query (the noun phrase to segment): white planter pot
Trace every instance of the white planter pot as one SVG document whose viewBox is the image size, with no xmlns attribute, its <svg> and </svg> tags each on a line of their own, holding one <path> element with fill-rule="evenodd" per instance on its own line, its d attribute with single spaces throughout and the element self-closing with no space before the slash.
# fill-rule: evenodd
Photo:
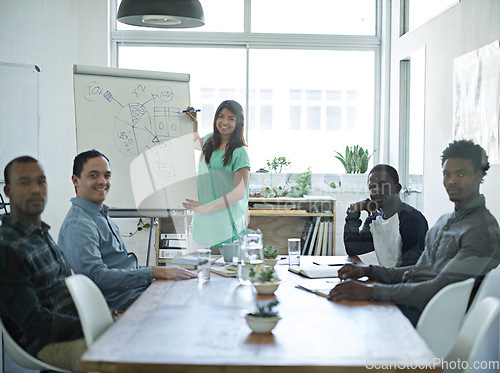
<svg viewBox="0 0 500 373">
<path fill-rule="evenodd" d="M 246 320 L 249 326 L 254 333 L 262 334 L 263 333 L 270 333 L 274 328 L 280 319 L 280 316 L 264 317 L 257 317 L 250 315 L 246 315 Z"/>
<path fill-rule="evenodd" d="M 276 291 L 279 286 L 280 282 L 276 282 L 272 282 L 258 283 L 252 283 L 259 294 L 267 295 L 272 294 Z"/>
<path fill-rule="evenodd" d="M 341 190 L 349 192 L 359 192 L 363 193 L 368 191 L 367 184 L 368 178 L 368 174 L 341 174 Z"/>
</svg>

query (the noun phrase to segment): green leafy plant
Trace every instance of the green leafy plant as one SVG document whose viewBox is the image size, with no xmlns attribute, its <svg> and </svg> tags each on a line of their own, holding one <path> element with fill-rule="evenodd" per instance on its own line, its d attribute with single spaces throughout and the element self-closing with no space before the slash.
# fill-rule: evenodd
<svg viewBox="0 0 500 373">
<path fill-rule="evenodd" d="M 273 245 L 269 245 L 265 247 L 263 251 L 264 253 L 264 258 L 267 259 L 275 259 L 278 255 L 278 251 Z"/>
<path fill-rule="evenodd" d="M 261 265 L 259 265 L 254 268 L 251 268 L 250 271 L 249 275 L 251 282 L 258 283 L 272 282 L 276 282 L 279 281 L 279 277 L 277 275 L 275 271 L 272 267 Z"/>
<path fill-rule="evenodd" d="M 311 178 L 312 172 L 310 167 L 308 167 L 306 171 L 301 174 L 297 179 L 297 182 L 299 186 L 298 195 L 298 197 L 303 197 L 303 196 L 308 194 L 311 188 Z"/>
<path fill-rule="evenodd" d="M 267 160 L 267 165 L 269 169 L 273 172 L 277 173 L 281 173 L 283 169 L 285 169 L 292 163 L 286 159 L 286 157 L 281 156 L 283 157 L 275 157 L 271 160 Z"/>
<path fill-rule="evenodd" d="M 368 163 L 370 159 L 374 152 L 370 154 L 369 151 L 364 149 L 358 145 L 351 146 L 346 146 L 345 155 L 342 155 L 339 151 L 334 151 L 338 154 L 335 157 L 341 162 L 345 169 L 346 173 L 358 173 L 362 174 L 366 172 L 368 167 Z"/>
<path fill-rule="evenodd" d="M 256 311 L 252 313 L 250 313 L 251 316 L 258 317 L 271 317 L 278 316 L 278 312 L 273 309 L 279 304 L 278 300 L 274 300 L 274 301 L 261 305 L 257 304 L 256 307 Z"/>
<path fill-rule="evenodd" d="M 139 220 L 137 224 L 137 230 L 140 231 L 143 229 L 148 228 L 152 227 L 151 226 L 149 222 L 145 223 L 142 219 L 143 218 L 139 218 Z"/>
<path fill-rule="evenodd" d="M 274 188 L 266 187 L 263 192 L 264 197 L 269 198 L 283 197 L 288 195 L 290 191 L 290 190 L 285 187 L 280 186 L 276 187 L 272 187 Z"/>
</svg>

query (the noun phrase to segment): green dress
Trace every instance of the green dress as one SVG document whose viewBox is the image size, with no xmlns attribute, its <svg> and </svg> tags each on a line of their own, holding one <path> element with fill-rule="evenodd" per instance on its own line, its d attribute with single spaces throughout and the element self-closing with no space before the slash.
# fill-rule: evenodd
<svg viewBox="0 0 500 373">
<path fill-rule="evenodd" d="M 209 205 L 221 199 L 228 194 L 234 189 L 234 172 L 247 166 L 250 170 L 250 163 L 246 147 L 242 146 L 234 150 L 230 163 L 226 166 L 223 166 L 225 151 L 214 150 L 210 160 L 211 176 L 204 157 L 200 160 L 198 172 L 198 198 L 201 203 L 205 205 Z M 247 190 L 244 198 L 240 200 L 235 204 L 224 209 L 214 212 L 205 214 L 193 213 L 193 239 L 198 242 L 213 246 L 220 246 L 226 242 L 233 242 L 245 228 L 246 210 L 248 203 L 248 184 Z M 211 135 L 211 134 L 207 134 L 203 139 L 204 144 Z M 231 215 L 234 222 L 234 230 L 231 220 Z"/>
</svg>

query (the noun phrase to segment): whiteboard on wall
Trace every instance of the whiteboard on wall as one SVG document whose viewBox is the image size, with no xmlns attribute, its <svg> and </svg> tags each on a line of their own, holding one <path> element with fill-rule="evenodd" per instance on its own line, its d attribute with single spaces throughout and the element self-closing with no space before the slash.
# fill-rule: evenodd
<svg viewBox="0 0 500 373">
<path fill-rule="evenodd" d="M 83 66 L 74 66 L 74 90 L 77 148 L 78 153 L 92 149 L 98 150 L 109 158 L 112 174 L 112 185 L 105 202 L 111 209 L 136 210 L 146 216 L 163 216 L 162 211 L 169 209 L 182 209 L 182 202 L 187 198 L 197 199 L 197 195 L 192 126 L 191 119 L 181 111 L 189 105 L 189 74 L 184 74 Z"/>
<path fill-rule="evenodd" d="M 1 84 L 0 97 L 0 182 L 4 182 L 3 170 L 10 161 L 18 156 L 27 155 L 37 158 L 40 156 L 40 118 L 39 113 L 40 91 L 40 70 L 37 65 L 13 64 L 0 62 L 0 80 Z"/>
</svg>

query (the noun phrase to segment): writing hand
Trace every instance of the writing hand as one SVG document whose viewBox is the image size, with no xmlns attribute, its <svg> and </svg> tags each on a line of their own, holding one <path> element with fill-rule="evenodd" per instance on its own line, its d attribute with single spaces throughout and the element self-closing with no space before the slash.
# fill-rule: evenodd
<svg viewBox="0 0 500 373">
<path fill-rule="evenodd" d="M 185 109 L 188 111 L 191 111 L 192 109 L 192 112 L 188 112 L 186 113 L 194 123 L 197 123 L 197 113 L 193 106 L 189 106 Z"/>
<path fill-rule="evenodd" d="M 346 264 L 340 268 L 338 272 L 338 276 L 341 280 L 350 279 L 348 278 L 357 279 L 365 276 L 369 276 L 371 273 L 371 268 L 363 265 L 347 264 Z"/>
<path fill-rule="evenodd" d="M 371 300 L 373 297 L 373 287 L 366 285 L 354 280 L 349 280 L 340 283 L 335 286 L 330 292 L 328 296 L 328 300 L 336 302 L 341 301 L 362 301 Z"/>
</svg>

